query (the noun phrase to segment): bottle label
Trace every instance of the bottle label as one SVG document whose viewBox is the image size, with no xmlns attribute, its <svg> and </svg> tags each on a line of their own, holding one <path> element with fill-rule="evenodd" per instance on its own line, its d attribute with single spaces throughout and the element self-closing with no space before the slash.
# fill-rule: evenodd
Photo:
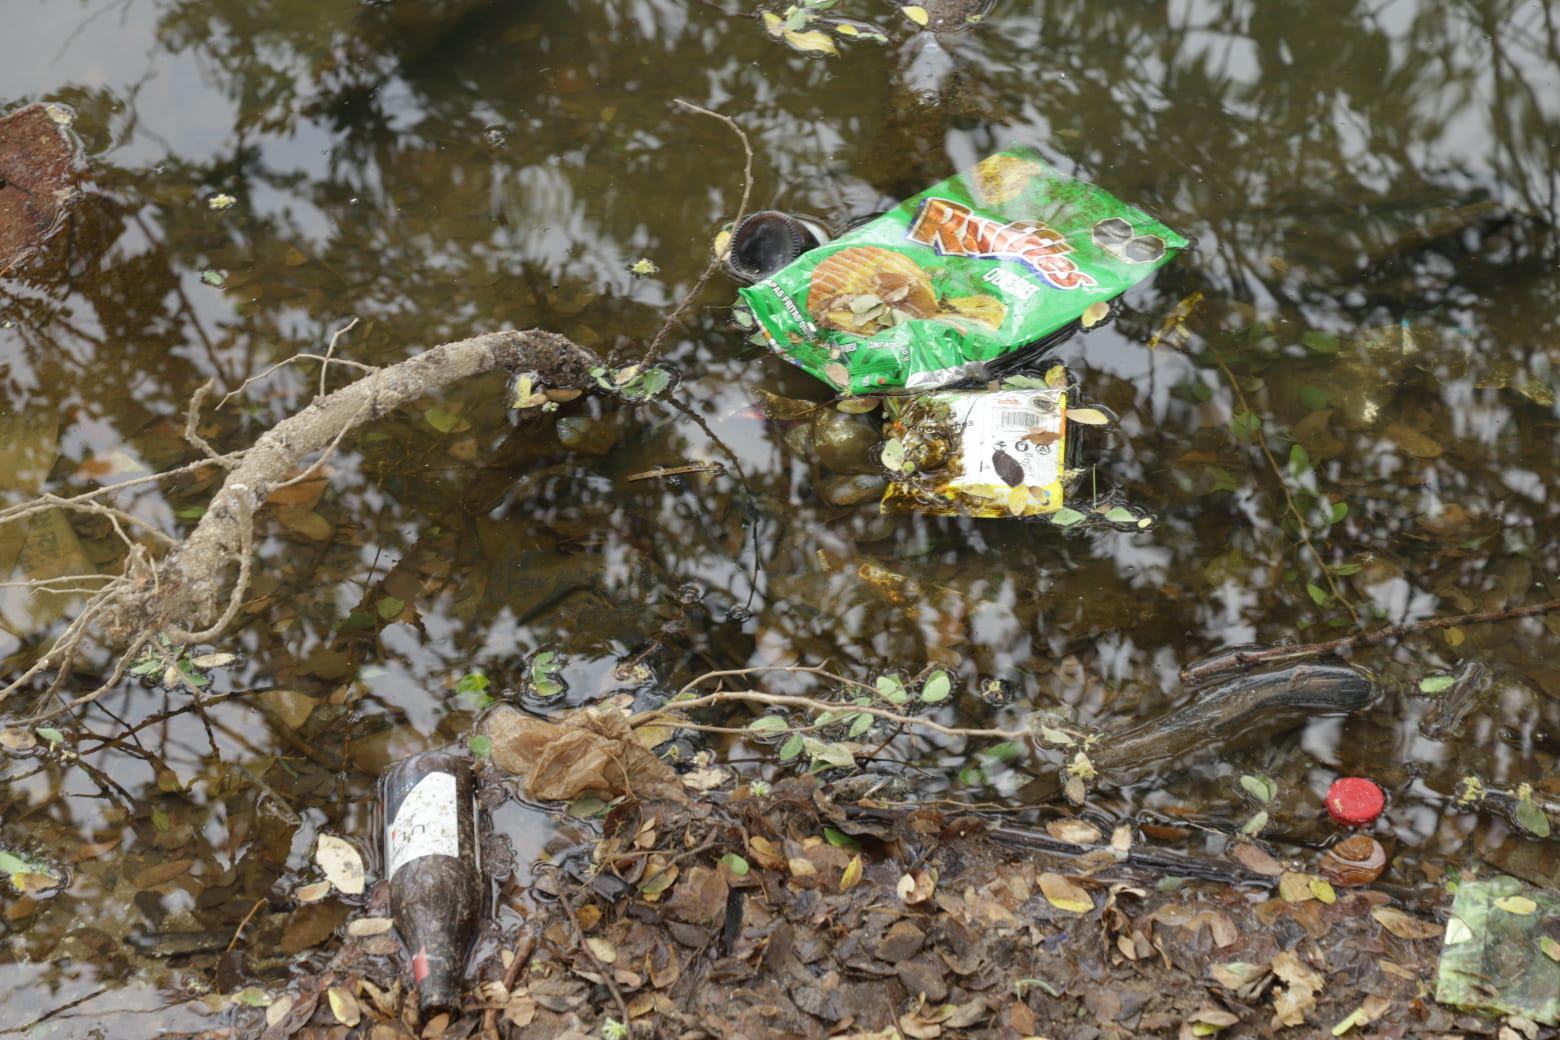
<svg viewBox="0 0 1560 1040">
<path fill-rule="evenodd" d="M 386 832 L 387 873 L 391 879 L 402 865 L 425 856 L 438 855 L 458 858 L 460 854 L 459 821 L 456 778 L 448 772 L 432 772 L 421 779 L 402 802 Z"/>
</svg>

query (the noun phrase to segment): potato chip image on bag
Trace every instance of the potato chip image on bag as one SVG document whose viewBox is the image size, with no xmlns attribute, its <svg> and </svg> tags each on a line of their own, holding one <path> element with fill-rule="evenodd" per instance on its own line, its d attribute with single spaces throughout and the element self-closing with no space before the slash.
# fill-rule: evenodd
<svg viewBox="0 0 1560 1040">
<path fill-rule="evenodd" d="M 872 394 L 915 392 L 992 378 L 1008 355 L 1052 342 L 1076 330 L 1078 319 L 1091 304 L 1118 296 L 1186 248 L 1187 240 L 1160 222 L 1097 187 L 1058 172 L 1030 149 L 1010 149 L 990 156 L 965 173 L 939 183 L 865 225 L 804 254 L 772 276 L 740 291 L 769 347 L 843 394 Z"/>
</svg>

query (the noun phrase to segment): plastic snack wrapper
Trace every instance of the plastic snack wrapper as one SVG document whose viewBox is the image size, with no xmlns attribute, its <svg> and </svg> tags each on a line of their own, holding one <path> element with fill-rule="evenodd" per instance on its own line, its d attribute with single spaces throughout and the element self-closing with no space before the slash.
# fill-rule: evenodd
<svg viewBox="0 0 1560 1040">
<path fill-rule="evenodd" d="M 767 343 L 780 354 L 844 394 L 873 394 L 915 392 L 993 378 L 1012 362 L 1070 333 L 1090 305 L 1115 298 L 1187 247 L 1186 238 L 1097 187 L 1056 172 L 1029 149 L 1012 149 L 992 155 L 964 174 L 947 179 L 857 229 L 805 253 L 769 277 L 740 291 Z"/>
<path fill-rule="evenodd" d="M 1037 516 L 1061 511 L 1068 483 L 1067 387 L 1045 387 L 939 391 L 890 401 L 881 460 L 892 476 L 882 501 L 882 511 L 982 517 Z"/>
</svg>

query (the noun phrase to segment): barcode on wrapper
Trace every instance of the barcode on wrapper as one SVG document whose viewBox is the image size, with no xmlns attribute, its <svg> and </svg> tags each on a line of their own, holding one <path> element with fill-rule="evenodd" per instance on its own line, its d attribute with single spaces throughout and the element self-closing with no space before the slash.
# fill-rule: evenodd
<svg viewBox="0 0 1560 1040">
<path fill-rule="evenodd" d="M 999 415 L 999 422 L 1002 428 L 1012 430 L 1028 430 L 1039 425 L 1041 415 L 1037 412 L 1028 410 L 1002 410 Z"/>
</svg>

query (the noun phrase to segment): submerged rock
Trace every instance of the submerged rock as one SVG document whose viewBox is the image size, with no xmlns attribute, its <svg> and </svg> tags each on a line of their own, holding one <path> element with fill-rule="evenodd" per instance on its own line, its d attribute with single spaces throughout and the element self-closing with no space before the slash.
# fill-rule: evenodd
<svg viewBox="0 0 1560 1040">
<path fill-rule="evenodd" d="M 880 439 L 879 433 L 867 423 L 854 416 L 831 409 L 820 409 L 812 422 L 812 439 L 815 454 L 821 464 L 833 472 L 842 474 L 873 473 L 880 469 L 873 451 Z"/>
</svg>

